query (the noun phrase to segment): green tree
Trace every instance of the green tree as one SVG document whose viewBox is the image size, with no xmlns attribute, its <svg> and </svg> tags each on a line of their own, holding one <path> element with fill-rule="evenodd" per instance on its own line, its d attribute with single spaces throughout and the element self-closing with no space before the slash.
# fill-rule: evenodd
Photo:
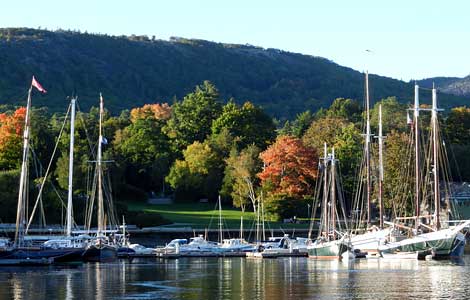
<svg viewBox="0 0 470 300">
<path fill-rule="evenodd" d="M 125 182 L 146 191 L 156 191 L 163 190 L 164 175 L 168 173 L 172 156 L 170 152 L 169 138 L 162 132 L 162 128 L 165 124 L 163 120 L 148 119 L 138 119 L 122 130 L 117 130 L 113 144 L 114 149 L 120 160 L 118 164 L 124 168 L 125 178 Z"/>
<path fill-rule="evenodd" d="M 208 81 L 204 81 L 202 85 L 197 86 L 193 92 L 185 96 L 183 100 L 175 103 L 172 107 L 172 113 L 165 128 L 165 132 L 170 138 L 173 144 L 175 151 L 181 151 L 191 144 L 195 141 L 203 142 L 211 132 L 212 121 L 219 117 L 221 110 L 221 105 L 218 101 L 219 95 L 215 86 Z"/>
<path fill-rule="evenodd" d="M 353 192 L 357 174 L 357 166 L 359 165 L 362 152 L 362 138 L 361 133 L 353 123 L 341 117 L 331 117 L 327 116 L 314 121 L 304 135 L 302 139 L 305 145 L 317 149 L 317 153 L 323 153 L 324 143 L 330 148 L 334 147 L 338 159 L 340 163 L 340 169 L 346 196 L 350 198 Z"/>
<path fill-rule="evenodd" d="M 317 118 L 327 117 L 338 118 L 342 118 L 354 123 L 359 123 L 362 119 L 362 108 L 356 100 L 350 99 L 340 98 L 336 98 L 333 102 L 330 107 L 326 110 L 319 110 L 317 113 Z"/>
<path fill-rule="evenodd" d="M 175 190 L 177 199 L 188 198 L 184 200 L 197 199 L 200 197 L 207 197 L 212 199 L 216 198 L 219 189 L 222 176 L 213 171 L 218 170 L 219 165 L 219 161 L 216 154 L 207 143 L 202 143 L 195 141 L 183 151 L 184 160 L 177 159 L 172 166 L 166 180 L 171 186 Z"/>
<path fill-rule="evenodd" d="M 240 107 L 231 100 L 224 106 L 220 115 L 212 124 L 212 134 L 219 134 L 224 128 L 228 130 L 232 136 L 236 138 L 240 148 L 245 148 L 247 145 L 254 144 L 262 148 L 266 147 L 274 139 L 275 133 L 275 127 L 271 118 L 260 108 L 254 105 L 250 102 L 246 102 Z"/>
<path fill-rule="evenodd" d="M 386 134 L 393 130 L 402 132 L 407 130 L 407 116 L 406 118 L 407 110 L 407 105 L 399 103 L 396 97 L 389 97 L 384 99 L 383 99 L 375 104 L 370 113 L 371 123 L 371 127 L 373 128 L 373 132 L 377 132 L 378 128 L 379 106 L 380 104 L 382 107 L 382 119 L 383 133 Z"/>
<path fill-rule="evenodd" d="M 451 144 L 470 145 L 470 108 L 464 106 L 462 107 L 457 107 L 452 109 L 447 117 L 445 121 L 445 133 L 446 137 Z"/>
<path fill-rule="evenodd" d="M 300 138 L 304 135 L 305 131 L 309 128 L 312 122 L 314 121 L 315 117 L 309 110 L 306 111 L 301 113 L 296 116 L 295 120 L 291 122 L 287 121 L 285 122 L 284 126 L 279 132 L 280 135 L 289 135 L 294 136 L 298 138 Z"/>
<path fill-rule="evenodd" d="M 260 150 L 256 145 L 250 145 L 243 149 L 239 152 L 234 148 L 229 157 L 226 160 L 225 176 L 221 194 L 230 196 L 233 200 L 233 206 L 241 208 L 244 212 L 247 205 L 251 204 L 255 212 L 257 199 L 256 191 L 259 181 L 256 174 L 260 172 L 262 168 L 262 163 L 259 158 Z"/>
</svg>

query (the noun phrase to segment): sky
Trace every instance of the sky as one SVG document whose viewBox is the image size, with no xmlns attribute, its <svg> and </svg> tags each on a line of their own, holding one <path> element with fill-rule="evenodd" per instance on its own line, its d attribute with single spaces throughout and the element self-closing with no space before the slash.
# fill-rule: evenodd
<svg viewBox="0 0 470 300">
<path fill-rule="evenodd" d="M 51 30 L 67 29 L 114 35 L 147 35 L 166 40 L 172 36 L 202 39 L 218 42 L 247 44 L 324 57 L 342 65 L 355 69 L 407 81 L 438 76 L 464 77 L 470 74 L 470 1 L 460 0 L 437 1 L 431 0 L 374 0 L 269 0 L 132 0 L 47 0 L 37 1 L 16 0 L 3 2 L 0 8 L 0 27 L 17 27 L 44 28 Z"/>
</svg>

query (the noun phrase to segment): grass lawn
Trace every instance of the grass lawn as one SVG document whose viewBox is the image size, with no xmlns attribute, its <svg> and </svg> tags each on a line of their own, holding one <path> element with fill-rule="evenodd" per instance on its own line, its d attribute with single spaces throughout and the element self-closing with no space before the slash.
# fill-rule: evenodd
<svg viewBox="0 0 470 300">
<path fill-rule="evenodd" d="M 128 203 L 128 209 L 132 211 L 137 211 L 154 212 L 159 214 L 166 219 L 173 222 L 175 227 L 192 227 L 198 229 L 212 228 L 214 229 L 218 227 L 218 221 L 219 213 L 213 203 L 185 203 L 158 205 L 153 205 L 145 203 Z M 241 210 L 228 206 L 223 208 L 222 217 L 225 228 L 236 229 L 240 229 L 240 219 L 243 215 L 244 225 L 245 229 L 254 228 L 256 218 L 254 212 L 248 212 L 242 213 Z M 273 222 L 265 222 L 265 226 L 266 230 L 283 228 L 287 229 L 300 228 L 308 228 L 309 224 L 307 222 L 302 224 L 288 224 Z"/>
</svg>

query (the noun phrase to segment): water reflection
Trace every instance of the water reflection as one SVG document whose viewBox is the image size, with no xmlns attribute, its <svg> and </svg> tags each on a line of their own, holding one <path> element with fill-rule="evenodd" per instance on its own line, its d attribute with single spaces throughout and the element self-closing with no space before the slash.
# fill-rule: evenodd
<svg viewBox="0 0 470 300">
<path fill-rule="evenodd" d="M 110 264 L 87 264 L 77 267 L 0 268 L 0 299 L 107 299 L 111 298 L 128 299 L 247 299 L 337 299 L 375 299 L 382 298 L 393 299 L 416 298 L 435 299 L 446 298 L 450 299 L 465 298 L 469 292 L 467 285 L 470 275 L 465 264 L 470 263 L 470 257 L 465 257 L 463 261 L 454 262 L 450 261 L 377 260 L 362 260 L 353 262 L 325 261 L 317 261 L 305 258 L 294 258 L 254 260 L 239 258 L 208 258 L 165 260 L 155 259 L 136 259 L 131 262 L 125 260 Z"/>
</svg>

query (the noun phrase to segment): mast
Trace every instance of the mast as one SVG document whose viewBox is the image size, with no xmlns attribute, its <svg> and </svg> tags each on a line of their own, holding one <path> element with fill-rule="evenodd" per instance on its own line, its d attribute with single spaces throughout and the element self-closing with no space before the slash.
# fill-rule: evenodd
<svg viewBox="0 0 470 300">
<path fill-rule="evenodd" d="M 329 239 L 329 218 L 328 211 L 329 213 L 328 206 L 328 178 L 327 174 L 328 174 L 327 170 L 328 166 L 328 159 L 327 146 L 325 142 L 324 144 L 324 148 L 323 167 L 324 171 L 323 172 L 324 176 L 323 189 L 323 213 L 325 228 L 326 238 Z"/>
<path fill-rule="evenodd" d="M 441 226 L 440 221 L 440 201 L 439 178 L 439 160 L 438 137 L 438 120 L 437 115 L 439 110 L 441 110 L 437 108 L 437 91 L 433 83 L 432 96 L 432 127 L 433 149 L 433 160 L 434 192 L 435 212 L 435 216 L 434 225 L 436 230 L 439 230 Z"/>
<path fill-rule="evenodd" d="M 128 245 L 126 235 L 126 227 L 125 218 L 123 214 L 122 219 L 123 219 L 122 222 L 123 226 L 122 224 L 123 228 L 123 244 L 127 246 Z"/>
<path fill-rule="evenodd" d="M 102 235 L 105 229 L 104 220 L 104 206 L 102 184 L 102 145 L 103 141 L 102 130 L 102 123 L 104 107 L 103 98 L 100 92 L 100 103 L 99 126 L 99 139 L 98 143 L 97 164 L 98 188 L 98 205 L 97 222 L 98 226 L 97 231 L 97 236 Z"/>
<path fill-rule="evenodd" d="M 74 148 L 74 132 L 75 114 L 76 98 L 71 98 L 71 108 L 70 131 L 70 139 L 69 162 L 69 167 L 68 190 L 67 212 L 66 221 L 66 235 L 70 237 L 72 229 L 72 217 L 73 209 L 72 211 L 73 203 L 73 170 Z"/>
<path fill-rule="evenodd" d="M 257 222 L 256 239 L 259 244 L 260 242 L 260 199 L 257 203 L 258 208 L 257 211 Z"/>
<path fill-rule="evenodd" d="M 262 230 L 262 234 L 263 240 L 266 240 L 265 223 L 264 210 L 264 201 L 263 194 L 261 191 L 261 212 Z"/>
<path fill-rule="evenodd" d="M 17 214 L 16 222 L 15 241 L 15 246 L 22 247 L 24 242 L 25 227 L 26 213 L 25 205 L 27 200 L 28 186 L 27 182 L 28 180 L 29 145 L 30 131 L 30 118 L 31 102 L 32 84 L 28 92 L 25 120 L 25 125 L 23 135 L 23 145 L 22 162 L 20 179 L 18 199 Z"/>
<path fill-rule="evenodd" d="M 420 182 L 419 177 L 420 166 L 419 159 L 419 129 L 418 125 L 419 113 L 419 86 L 415 83 L 415 92 L 414 115 L 414 119 L 415 141 L 415 216 L 416 220 L 415 225 L 415 229 L 418 230 L 420 221 L 419 219 L 420 213 L 420 203 L 419 186 Z"/>
<path fill-rule="evenodd" d="M 221 203 L 221 199 L 220 194 L 218 198 L 219 215 L 219 243 L 222 243 L 223 241 L 222 224 L 222 218 Z"/>
<path fill-rule="evenodd" d="M 371 220 L 371 190 L 370 169 L 371 171 L 370 164 L 370 138 L 371 134 L 370 125 L 370 120 L 369 97 L 369 89 L 368 72 L 367 70 L 365 75 L 366 81 L 366 127 L 365 142 L 366 176 L 366 184 L 367 212 L 367 227 L 369 227 Z"/>
<path fill-rule="evenodd" d="M 384 206 L 382 197 L 383 191 L 384 172 L 383 165 L 383 140 L 384 138 L 382 128 L 382 106 L 380 103 L 379 108 L 379 135 L 377 136 L 379 143 L 379 172 L 378 189 L 379 211 L 379 225 L 382 230 L 384 225 L 383 221 L 384 217 L 383 218 L 384 210 Z"/>
<path fill-rule="evenodd" d="M 336 238 L 336 206 L 335 179 L 335 155 L 334 148 L 332 148 L 331 167 L 331 210 L 332 230 L 332 235 L 334 241 Z"/>
</svg>

